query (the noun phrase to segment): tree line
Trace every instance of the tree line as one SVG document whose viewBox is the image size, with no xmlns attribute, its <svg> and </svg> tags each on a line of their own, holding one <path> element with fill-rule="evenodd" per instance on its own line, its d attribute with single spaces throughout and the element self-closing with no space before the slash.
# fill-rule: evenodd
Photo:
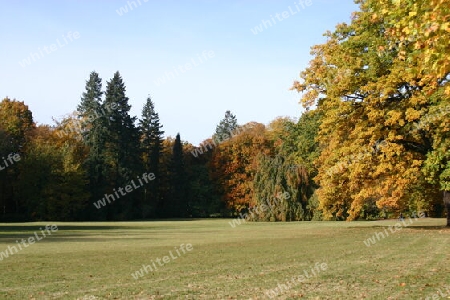
<svg viewBox="0 0 450 300">
<path fill-rule="evenodd" d="M 146 100 L 140 118 L 130 116 L 125 84 L 118 71 L 106 84 L 106 89 L 102 91 L 102 81 L 96 72 L 91 72 L 76 112 L 53 125 L 35 125 L 30 111 L 24 103 L 6 98 L 0 104 L 0 220 L 127 220 L 157 218 L 226 217 L 245 215 L 255 221 L 339 220 L 372 219 L 395 216 L 402 212 L 423 212 L 430 216 L 441 217 L 450 210 L 450 59 L 448 55 L 448 39 L 450 31 L 450 8 L 444 1 L 432 0 L 421 3 L 402 3 L 384 0 L 358 0 L 360 11 L 354 13 L 350 24 L 339 24 L 333 32 L 327 32 L 327 42 L 312 47 L 312 60 L 292 89 L 301 93 L 301 102 L 306 109 L 299 119 L 277 118 L 267 125 L 256 122 L 239 124 L 235 115 L 228 110 L 210 137 L 196 147 L 180 137 L 165 137 L 155 105 L 149 96 Z M 149 172 L 154 175 L 154 179 L 99 210 L 92 204 Z M 279 200 L 279 194 L 290 195 Z"/>
<path fill-rule="evenodd" d="M 317 119 L 308 114 L 304 115 L 299 123 L 287 118 L 278 118 L 268 125 L 255 122 L 239 125 L 236 116 L 227 110 L 210 138 L 197 147 L 181 139 L 180 134 L 175 137 L 164 137 L 164 131 L 153 101 L 149 96 L 143 107 L 140 118 L 129 116 L 130 107 L 123 79 L 118 71 L 107 83 L 105 91 L 102 90 L 102 80 L 97 72 L 92 72 L 86 82 L 85 90 L 75 111 L 53 125 L 35 125 L 32 114 L 25 103 L 7 98 L 0 102 L 0 132 L 1 136 L 0 153 L 6 161 L 10 157 L 21 158 L 15 165 L 11 164 L 1 172 L 0 203 L 2 210 L 0 217 L 2 221 L 55 220 L 73 221 L 90 220 L 132 220 L 162 218 L 219 217 L 231 217 L 246 211 L 258 204 L 258 199 L 282 192 L 290 192 L 289 203 L 280 205 L 268 215 L 259 215 L 260 220 L 311 220 L 311 209 L 306 206 L 314 185 L 301 158 L 288 152 L 293 150 L 298 152 L 296 138 L 301 137 L 312 144 L 303 151 L 314 149 L 314 135 L 317 129 Z M 280 173 L 275 181 L 264 175 L 269 170 Z M 310 130 L 299 129 L 297 124 L 309 124 Z M 312 160 L 306 158 L 312 154 L 304 152 L 304 157 L 312 166 Z"/>
</svg>

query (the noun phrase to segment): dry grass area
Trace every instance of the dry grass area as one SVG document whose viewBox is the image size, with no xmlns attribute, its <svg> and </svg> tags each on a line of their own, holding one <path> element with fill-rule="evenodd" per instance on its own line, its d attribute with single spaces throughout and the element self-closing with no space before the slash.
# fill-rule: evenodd
<svg viewBox="0 0 450 300">
<path fill-rule="evenodd" d="M 445 228 L 445 219 L 420 219 L 395 231 L 388 228 L 399 221 L 353 222 L 246 223 L 232 228 L 226 219 L 210 220 L 105 223 L 42 223 L 0 224 L 0 253 L 17 244 L 16 240 L 30 237 L 45 224 L 57 224 L 57 232 L 0 261 L 0 299 L 244 299 L 268 299 L 268 293 L 277 299 L 420 299 L 437 295 L 442 299 L 450 299 L 450 229 Z M 152 262 L 158 269 L 150 270 L 138 279 L 134 279 L 132 274 Z M 311 270 L 317 263 L 326 264 L 327 269 L 311 275 Z M 366 246 L 364 242 L 378 232 L 379 238 L 370 246 Z M 192 244 L 193 250 L 182 253 L 181 244 Z M 292 281 L 307 271 L 310 277 Z M 165 263 L 161 263 L 165 256 L 169 256 Z"/>
</svg>

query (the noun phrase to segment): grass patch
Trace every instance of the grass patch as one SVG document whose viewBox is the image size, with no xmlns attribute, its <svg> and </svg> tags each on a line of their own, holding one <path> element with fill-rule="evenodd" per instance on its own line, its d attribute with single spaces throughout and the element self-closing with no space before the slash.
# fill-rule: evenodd
<svg viewBox="0 0 450 300">
<path fill-rule="evenodd" d="M 227 223 L 231 220 L 216 219 L 212 220 L 94 223 L 55 223 L 59 230 L 46 238 L 1 261 L 0 299 L 268 299 L 264 293 L 311 269 L 315 263 L 326 263 L 329 268 L 279 294 L 278 299 L 419 299 L 435 294 L 450 284 L 450 230 L 444 227 L 445 219 L 420 219 L 368 247 L 364 244 L 365 240 L 395 224 L 398 221 L 348 222 L 246 223 L 233 228 Z M 31 236 L 47 223 L 0 224 L 0 252 L 16 244 L 16 240 Z M 193 244 L 193 249 L 135 281 L 131 274 L 158 258 L 162 258 L 182 244 Z"/>
</svg>

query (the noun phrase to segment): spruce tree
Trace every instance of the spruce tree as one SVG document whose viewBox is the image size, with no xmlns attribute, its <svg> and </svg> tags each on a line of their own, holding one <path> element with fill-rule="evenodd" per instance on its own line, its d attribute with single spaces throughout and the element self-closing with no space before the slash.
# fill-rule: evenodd
<svg viewBox="0 0 450 300">
<path fill-rule="evenodd" d="M 159 186 L 161 174 L 160 169 L 160 160 L 162 152 L 163 134 L 165 133 L 160 129 L 163 127 L 160 123 L 159 114 L 155 111 L 154 104 L 149 96 L 142 111 L 142 118 L 139 122 L 139 125 L 141 133 L 141 147 L 143 162 L 143 166 L 146 172 L 151 172 L 155 174 L 155 179 L 144 188 L 143 217 L 155 216 L 155 211 L 159 204 L 160 196 Z"/>
<path fill-rule="evenodd" d="M 183 146 L 181 141 L 180 134 L 177 134 L 173 148 L 171 166 L 170 170 L 171 180 L 171 190 L 169 202 L 169 206 L 168 213 L 170 217 L 186 217 L 189 215 L 188 204 L 188 198 L 187 179 L 183 155 Z"/>
<path fill-rule="evenodd" d="M 217 125 L 215 133 L 213 137 L 215 141 L 219 143 L 228 139 L 233 135 L 237 133 L 235 132 L 238 127 L 236 116 L 232 114 L 228 109 L 225 113 L 225 115 L 224 119 L 220 121 L 219 125 Z"/>
<path fill-rule="evenodd" d="M 82 93 L 81 102 L 77 108 L 80 118 L 84 117 L 88 118 L 89 115 L 97 114 L 100 110 L 103 92 L 101 91 L 102 85 L 102 81 L 97 72 L 93 71 L 90 74 L 89 80 L 86 81 L 86 91 Z"/>
<path fill-rule="evenodd" d="M 81 132 L 84 142 L 89 148 L 87 158 L 85 162 L 85 167 L 87 171 L 89 180 L 89 190 L 92 197 L 90 201 L 96 201 L 102 198 L 106 190 L 105 171 L 106 173 L 104 156 L 105 140 L 105 116 L 101 116 L 102 98 L 102 81 L 97 72 L 93 71 L 86 83 L 85 92 L 82 94 L 81 101 L 77 108 L 78 116 L 78 128 Z M 89 218 L 94 219 L 100 218 L 99 213 L 91 206 L 87 206 Z"/>
<path fill-rule="evenodd" d="M 105 157 L 108 167 L 108 179 L 110 190 L 124 186 L 137 177 L 142 170 L 139 157 L 139 131 L 135 125 L 136 117 L 131 117 L 129 113 L 131 107 L 128 103 L 129 99 L 125 94 L 126 88 L 120 73 L 116 72 L 113 77 L 107 84 L 105 95 L 105 100 L 102 106 L 102 111 L 105 115 L 106 125 L 106 135 L 107 141 L 105 147 Z M 114 205 L 109 205 L 108 208 L 115 207 L 108 210 L 108 218 L 123 219 L 137 217 L 141 209 L 139 201 L 141 190 L 139 190 L 120 198 L 120 201 L 115 201 Z"/>
</svg>

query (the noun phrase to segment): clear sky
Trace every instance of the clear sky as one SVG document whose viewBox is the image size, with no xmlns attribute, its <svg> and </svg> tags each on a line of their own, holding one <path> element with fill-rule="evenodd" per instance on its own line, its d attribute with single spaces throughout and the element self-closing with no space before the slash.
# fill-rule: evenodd
<svg viewBox="0 0 450 300">
<path fill-rule="evenodd" d="M 167 136 L 175 136 L 179 131 L 182 139 L 197 144 L 211 136 L 226 110 L 231 110 L 237 117 L 239 124 L 255 121 L 267 124 L 278 116 L 300 117 L 302 111 L 297 93 L 288 89 L 311 59 L 310 46 L 325 42 L 323 32 L 334 29 L 336 23 L 349 22 L 351 13 L 358 8 L 351 0 L 200 0 L 82 0 L 8 1 L 2 0 L 0 35 L 0 98 L 7 96 L 25 102 L 33 112 L 34 120 L 39 124 L 53 124 L 52 118 L 58 119 L 75 110 L 91 71 L 97 71 L 103 80 L 103 89 L 117 70 L 122 74 L 132 106 L 131 114 L 140 117 L 142 108 L 148 95 L 152 97 Z"/>
</svg>

